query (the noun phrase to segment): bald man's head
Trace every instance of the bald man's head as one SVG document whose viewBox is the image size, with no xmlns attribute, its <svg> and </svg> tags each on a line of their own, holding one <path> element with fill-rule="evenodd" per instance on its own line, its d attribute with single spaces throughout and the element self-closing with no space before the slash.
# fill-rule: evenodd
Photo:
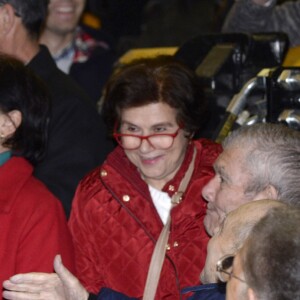
<svg viewBox="0 0 300 300">
<path fill-rule="evenodd" d="M 222 222 L 218 232 L 208 242 L 206 263 L 201 275 L 201 281 L 204 283 L 212 283 L 217 281 L 216 264 L 219 259 L 225 255 L 234 254 L 240 249 L 256 223 L 271 209 L 275 207 L 287 207 L 282 201 L 265 199 L 267 200 L 264 200 L 251 201 L 230 212 Z"/>
</svg>

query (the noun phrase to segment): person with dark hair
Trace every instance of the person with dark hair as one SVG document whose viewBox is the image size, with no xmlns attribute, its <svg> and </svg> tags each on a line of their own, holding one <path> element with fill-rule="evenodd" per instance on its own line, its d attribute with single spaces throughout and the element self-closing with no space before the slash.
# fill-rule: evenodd
<svg viewBox="0 0 300 300">
<path fill-rule="evenodd" d="M 80 19 L 86 4 L 86 0 L 70 0 L 66 1 L 56 0 L 49 0 L 48 13 L 45 24 L 40 37 L 40 43 L 45 44 L 48 48 L 59 69 L 68 74 L 79 84 L 96 104 L 101 97 L 103 88 L 105 84 L 112 72 L 114 62 L 116 61 L 116 56 L 108 37 L 100 30 L 96 31 L 86 26 L 80 25 Z"/>
<path fill-rule="evenodd" d="M 242 248 L 237 254 L 234 259 L 233 266 L 230 271 L 230 278 L 227 285 L 227 299 L 231 300 L 238 299 L 254 300 L 258 299 L 273 300 L 290 300 L 299 299 L 300 291 L 300 210 L 294 208 L 288 207 L 286 208 L 275 208 L 256 224 Z"/>
<path fill-rule="evenodd" d="M 69 223 L 75 246 L 79 279 L 90 292 L 96 293 L 103 287 L 109 287 L 133 297 L 142 297 L 152 254 L 164 226 L 169 226 L 169 214 L 172 221 L 166 255 L 164 259 L 156 295 L 157 299 L 178 297 L 182 286 L 195 285 L 199 280 L 198 275 L 204 264 L 208 237 L 203 226 L 203 218 L 205 214 L 205 203 L 201 196 L 202 187 L 213 175 L 212 165 L 221 150 L 221 146 L 204 139 L 194 141 L 192 137 L 206 119 L 206 112 L 202 89 L 195 74 L 182 64 L 166 56 L 136 61 L 115 74 L 108 83 L 104 96 L 103 113 L 109 128 L 119 145 L 107 158 L 104 164 L 82 180 L 77 190 Z M 191 179 L 184 175 L 190 173 Z"/>
<path fill-rule="evenodd" d="M 0 283 L 17 272 L 30 272 L 34 271 L 53 272 L 53 259 L 57 253 L 61 253 L 67 265 L 75 271 L 73 246 L 65 215 L 61 204 L 40 181 L 33 176 L 33 167 L 43 158 L 46 146 L 50 104 L 48 93 L 43 83 L 19 61 L 10 57 L 0 55 L 0 191 L 0 221 L 1 225 L 0 240 L 1 245 L 0 250 Z"/>
<path fill-rule="evenodd" d="M 45 81 L 51 95 L 52 106 L 49 133 L 49 139 L 46 154 L 43 160 L 36 164 L 34 171 L 35 176 L 45 183 L 50 190 L 62 201 L 65 211 L 68 217 L 71 208 L 71 204 L 77 184 L 87 172 L 103 162 L 106 155 L 112 148 L 112 144 L 106 138 L 106 129 L 101 118 L 88 97 L 66 74 L 58 70 L 47 48 L 38 44 L 38 37 L 47 14 L 48 0 L 0 0 L 0 51 L 14 56 L 21 60 L 26 66 L 35 72 L 41 79 Z"/>
</svg>

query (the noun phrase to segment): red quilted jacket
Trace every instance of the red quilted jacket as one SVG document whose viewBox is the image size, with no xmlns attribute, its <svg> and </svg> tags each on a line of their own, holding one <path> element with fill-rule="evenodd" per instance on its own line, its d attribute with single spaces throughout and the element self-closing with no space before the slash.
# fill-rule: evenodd
<svg viewBox="0 0 300 300">
<path fill-rule="evenodd" d="M 69 224 L 75 245 L 78 278 L 90 292 L 97 293 L 103 287 L 108 287 L 133 297 L 142 297 L 144 287 L 152 253 L 157 239 L 163 227 L 161 220 L 152 202 L 147 185 L 141 178 L 134 165 L 129 162 L 121 148 L 116 148 L 108 157 L 105 163 L 82 180 L 76 192 Z M 212 165 L 220 152 L 222 147 L 207 140 L 202 139 L 194 143 L 197 149 L 197 154 L 194 172 L 182 202 L 173 209 L 171 213 L 172 220 L 169 247 L 163 267 L 157 293 L 156 299 L 179 299 L 179 292 L 184 287 L 199 284 L 199 275 L 204 265 L 208 238 L 203 226 L 206 204 L 201 195 L 202 186 L 214 175 Z M 171 196 L 176 191 L 192 157 L 192 143 L 187 151 L 184 162 L 174 178 L 162 189 Z"/>
</svg>

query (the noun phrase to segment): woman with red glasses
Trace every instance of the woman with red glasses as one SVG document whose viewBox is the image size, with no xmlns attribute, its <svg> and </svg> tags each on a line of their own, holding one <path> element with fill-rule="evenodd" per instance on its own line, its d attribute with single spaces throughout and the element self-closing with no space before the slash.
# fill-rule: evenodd
<svg viewBox="0 0 300 300">
<path fill-rule="evenodd" d="M 152 254 L 158 239 L 171 214 L 170 232 L 166 242 L 163 262 L 156 293 L 156 299 L 180 299 L 180 290 L 184 287 L 199 284 L 199 275 L 204 265 L 208 238 L 203 226 L 206 205 L 201 195 L 202 188 L 213 175 L 213 164 L 221 149 L 219 145 L 204 139 L 193 140 L 193 136 L 201 127 L 207 116 L 205 101 L 195 74 L 182 64 L 166 57 L 160 57 L 153 59 L 146 59 L 133 63 L 115 74 L 108 83 L 105 93 L 102 112 L 119 145 L 107 158 L 104 164 L 93 171 L 81 181 L 76 193 L 69 223 L 76 251 L 78 278 L 89 292 L 96 293 L 103 287 L 108 287 L 133 297 L 142 297 L 144 290 Z M 185 175 L 192 167 L 191 175 L 185 188 L 179 187 Z M 177 194 L 181 195 L 176 206 L 172 204 L 172 196 Z"/>
<path fill-rule="evenodd" d="M 206 210 L 206 205 L 201 195 L 202 188 L 213 176 L 213 164 L 221 149 L 219 145 L 204 139 L 193 140 L 193 136 L 199 129 L 206 118 L 205 102 L 195 74 L 178 62 L 170 58 L 159 57 L 155 59 L 147 59 L 136 62 L 120 71 L 112 77 L 107 86 L 103 106 L 103 114 L 119 145 L 107 158 L 103 165 L 90 173 L 80 183 L 76 193 L 69 223 L 75 246 L 78 279 L 90 293 L 101 293 L 95 296 L 81 289 L 79 295 L 72 295 L 71 299 L 119 299 L 113 291 L 118 291 L 131 297 L 147 299 L 187 299 L 191 294 L 180 295 L 180 291 L 185 287 L 199 284 L 199 276 L 205 261 L 208 238 L 203 225 L 203 220 Z M 59 265 L 58 257 L 55 264 Z"/>
</svg>

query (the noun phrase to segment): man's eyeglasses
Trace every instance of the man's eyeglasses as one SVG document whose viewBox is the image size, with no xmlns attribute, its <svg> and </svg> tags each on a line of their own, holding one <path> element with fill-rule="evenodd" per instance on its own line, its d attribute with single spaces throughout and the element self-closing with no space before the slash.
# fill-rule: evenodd
<svg viewBox="0 0 300 300">
<path fill-rule="evenodd" d="M 114 137 L 118 143 L 123 149 L 128 150 L 133 150 L 138 149 L 141 145 L 143 140 L 147 140 L 147 141 L 153 148 L 162 150 L 166 150 L 170 148 L 173 144 L 175 138 L 178 134 L 181 127 L 179 127 L 176 131 L 176 132 L 168 134 L 164 133 L 165 134 L 154 134 L 146 136 L 137 135 L 129 134 L 125 134 L 117 133 L 116 130 L 113 134 Z"/>
<path fill-rule="evenodd" d="M 233 267 L 234 255 L 227 255 L 223 257 L 217 262 L 216 268 L 218 277 L 222 282 L 228 282 L 232 277 L 242 282 L 246 283 L 246 281 L 245 280 L 240 278 L 233 274 Z"/>
</svg>

